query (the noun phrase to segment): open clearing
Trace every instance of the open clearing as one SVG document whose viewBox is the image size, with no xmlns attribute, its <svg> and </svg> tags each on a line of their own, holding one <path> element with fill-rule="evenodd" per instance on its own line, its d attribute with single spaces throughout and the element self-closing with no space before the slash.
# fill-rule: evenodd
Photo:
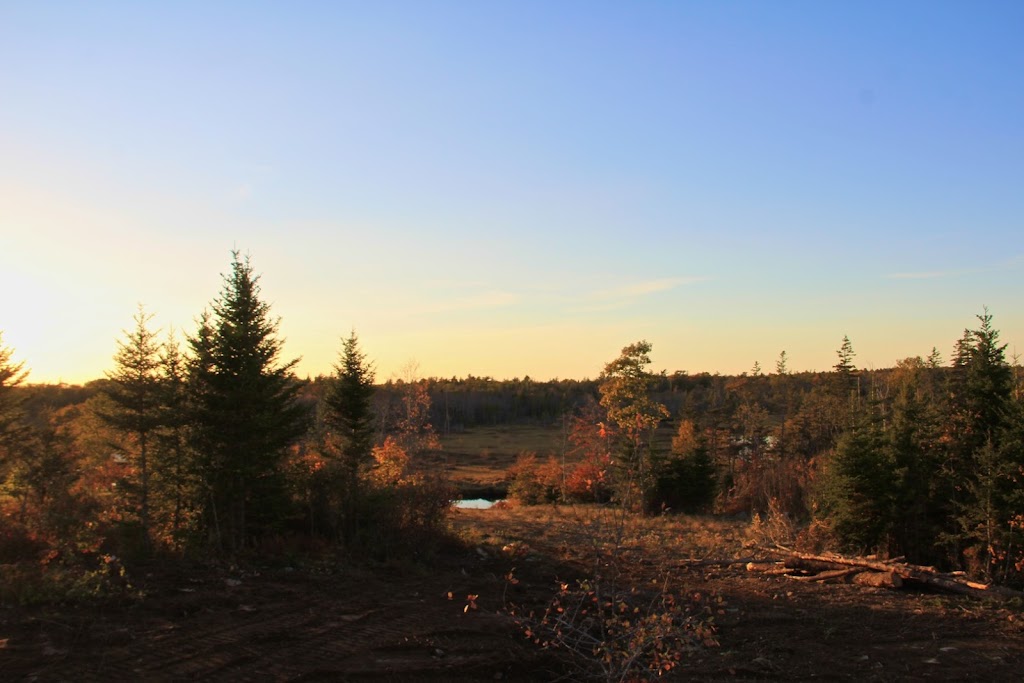
<svg viewBox="0 0 1024 683">
<path fill-rule="evenodd" d="M 623 578 L 641 587 L 656 579 L 676 592 L 716 596 L 714 617 L 719 645 L 690 653 L 668 680 L 1019 680 L 1024 664 L 1024 615 L 1019 604 L 986 604 L 970 598 L 916 592 L 799 582 L 779 576 L 748 573 L 742 563 L 724 567 L 683 565 L 682 559 L 749 555 L 750 527 L 742 522 L 692 518 L 621 519 L 608 509 L 544 508 L 454 512 L 453 526 L 462 540 L 444 545 L 433 559 L 401 566 L 338 569 L 327 564 L 245 569 L 227 566 L 149 567 L 132 578 L 144 597 L 75 606 L 9 607 L 0 610 L 0 676 L 5 680 L 304 680 L 552 680 L 574 671 L 563 654 L 534 647 L 503 608 L 509 603 L 541 609 L 557 590 L 557 582 L 586 576 L 593 567 L 593 552 L 616 537 Z M 504 578 L 513 567 L 520 583 L 510 587 Z M 502 549 L 511 543 L 518 549 L 513 556 Z"/>
<path fill-rule="evenodd" d="M 476 493 L 485 493 L 504 490 L 504 475 L 522 453 L 531 452 L 542 458 L 546 458 L 550 455 L 561 455 L 565 450 L 566 434 L 560 427 L 518 426 L 477 427 L 441 437 L 443 450 L 428 453 L 423 462 L 424 469 L 444 472 L 457 488 L 469 497 L 477 497 Z"/>
</svg>

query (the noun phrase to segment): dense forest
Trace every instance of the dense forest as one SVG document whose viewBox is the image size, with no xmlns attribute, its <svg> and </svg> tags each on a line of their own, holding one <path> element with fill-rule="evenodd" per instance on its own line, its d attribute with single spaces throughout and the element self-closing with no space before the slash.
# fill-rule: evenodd
<svg viewBox="0 0 1024 683">
<path fill-rule="evenodd" d="M 522 502 L 592 502 L 623 506 L 640 514 L 687 512 L 786 516 L 813 538 L 837 548 L 877 552 L 1017 585 L 1024 575 L 1024 408 L 1020 367 L 1010 361 L 988 310 L 954 343 L 948 360 L 936 349 L 881 370 L 859 370 L 852 341 L 844 337 L 831 372 L 790 373 L 784 351 L 768 374 L 757 365 L 741 376 L 649 372 L 651 344 L 631 343 L 592 380 L 403 377 L 379 383 L 354 331 L 343 340 L 333 375 L 302 380 L 282 353 L 276 325 L 249 261 L 235 253 L 222 289 L 185 340 L 159 337 L 143 307 L 119 339 L 108 376 L 81 386 L 36 385 L 0 338 L 0 565 L 9 591 L 91 590 L 123 562 L 134 558 L 269 554 L 293 547 L 328 547 L 352 556 L 386 556 L 413 547 L 420 553 L 442 531 L 454 492 L 442 475 L 418 466 L 421 454 L 437 450 L 446 435 L 489 425 L 528 425 L 562 429 L 566 436 L 562 453 L 526 454 L 508 474 L 510 496 Z"/>
</svg>

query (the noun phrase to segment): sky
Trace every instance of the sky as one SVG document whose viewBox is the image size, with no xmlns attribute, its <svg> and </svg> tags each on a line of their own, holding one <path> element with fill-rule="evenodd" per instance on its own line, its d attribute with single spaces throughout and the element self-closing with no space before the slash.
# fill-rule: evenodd
<svg viewBox="0 0 1024 683">
<path fill-rule="evenodd" d="M 945 358 L 987 305 L 1011 355 L 1024 341 L 1024 3 L 916 1 L 558 2 L 68 2 L 0 1 L 0 331 L 33 382 L 83 382 L 104 376 L 140 302 L 153 316 L 152 327 L 184 337 L 219 292 L 234 249 L 249 256 L 300 376 L 331 373 L 344 337 L 354 329 L 382 381 L 416 364 L 420 376 L 592 378 L 627 345 L 642 338 L 653 343 L 652 370 L 740 373 L 758 363 L 768 371 L 785 349 L 791 370 L 827 370 L 848 334 L 860 368 L 881 368 L 936 347 Z"/>
</svg>

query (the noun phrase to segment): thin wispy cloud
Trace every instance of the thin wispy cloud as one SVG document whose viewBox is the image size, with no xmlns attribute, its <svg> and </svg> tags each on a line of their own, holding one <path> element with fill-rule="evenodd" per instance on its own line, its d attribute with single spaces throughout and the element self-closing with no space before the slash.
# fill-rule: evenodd
<svg viewBox="0 0 1024 683">
<path fill-rule="evenodd" d="M 671 290 L 683 285 L 690 284 L 707 280 L 709 278 L 703 277 L 692 276 L 688 277 L 665 278 L 646 281 L 625 286 L 616 290 L 611 290 L 606 294 L 614 296 L 637 297 Z"/>
<path fill-rule="evenodd" d="M 466 280 L 451 278 L 428 278 L 423 283 L 424 287 L 431 289 L 442 290 L 477 290 L 485 287 L 485 283 L 480 280 Z"/>
<path fill-rule="evenodd" d="M 413 312 L 423 314 L 429 314 L 462 311 L 491 309 L 511 306 L 519 301 L 519 296 L 511 292 L 496 290 L 491 290 L 478 293 L 473 295 L 446 300 L 436 301 L 414 309 Z"/>
<path fill-rule="evenodd" d="M 618 310 L 627 306 L 630 302 L 626 300 L 620 300 L 612 302 L 589 304 L 584 304 L 568 308 L 566 312 L 573 313 L 603 313 Z"/>
<path fill-rule="evenodd" d="M 949 271 L 937 271 L 915 272 L 894 273 L 885 275 L 885 279 L 906 280 L 912 280 L 933 279 L 954 276 L 966 273 L 972 271 L 956 270 Z"/>
<path fill-rule="evenodd" d="M 586 295 L 567 311 L 575 313 L 595 313 L 611 311 L 626 307 L 647 296 L 670 291 L 679 287 L 709 280 L 711 278 L 700 276 L 689 276 L 685 277 L 661 278 L 633 283 L 610 289 L 605 289 L 592 292 Z"/>
<path fill-rule="evenodd" d="M 1001 263 L 999 267 L 1004 268 L 1013 268 L 1018 266 L 1024 263 L 1024 254 L 1020 254 L 1013 257 Z"/>
<path fill-rule="evenodd" d="M 913 280 L 934 279 L 998 271 L 1014 268 L 1024 262 L 1024 255 L 1018 255 L 998 263 L 982 267 L 928 271 L 904 272 L 892 273 L 882 276 L 886 279 L 903 280 Z"/>
</svg>

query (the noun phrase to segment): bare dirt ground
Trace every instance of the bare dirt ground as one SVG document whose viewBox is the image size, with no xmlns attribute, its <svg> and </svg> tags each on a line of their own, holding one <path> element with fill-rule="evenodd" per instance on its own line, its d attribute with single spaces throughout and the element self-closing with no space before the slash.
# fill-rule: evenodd
<svg viewBox="0 0 1024 683">
<path fill-rule="evenodd" d="M 1024 670 L 1024 614 L 1020 605 L 986 604 L 970 598 L 917 592 L 798 582 L 784 577 L 748 573 L 742 563 L 723 567 L 685 565 L 679 560 L 742 554 L 746 524 L 705 519 L 649 520 L 617 526 L 607 513 L 591 510 L 545 508 L 455 512 L 453 524 L 462 541 L 447 544 L 432 560 L 380 568 L 304 564 L 295 567 L 153 566 L 136 570 L 131 581 L 142 597 L 66 606 L 8 607 L 0 608 L 0 681 L 121 681 L 236 680 L 245 681 L 416 680 L 539 681 L 581 676 L 562 653 L 535 647 L 504 609 L 512 601 L 524 609 L 544 607 L 557 589 L 557 582 L 583 577 L 594 569 L 594 551 L 613 539 L 624 579 L 643 586 L 656 579 L 676 591 L 716 596 L 714 618 L 719 645 L 689 653 L 669 680 L 840 680 L 873 681 L 956 680 L 1019 681 Z M 519 583 L 511 587 L 504 577 L 514 568 Z"/>
</svg>

